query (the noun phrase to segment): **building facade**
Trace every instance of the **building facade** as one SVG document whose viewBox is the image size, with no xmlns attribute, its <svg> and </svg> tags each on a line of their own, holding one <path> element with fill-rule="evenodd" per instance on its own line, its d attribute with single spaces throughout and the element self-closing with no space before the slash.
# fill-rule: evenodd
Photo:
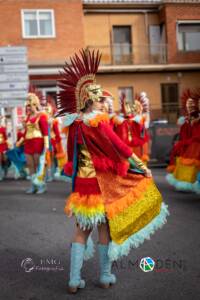
<svg viewBox="0 0 200 300">
<path fill-rule="evenodd" d="M 18 0 L 0 1 L 0 24 L 1 28 L 0 37 L 0 46 L 26 46 L 28 50 L 28 58 L 30 81 L 42 90 L 44 95 L 49 94 L 55 97 L 57 89 L 56 82 L 59 76 L 59 70 L 63 65 L 66 59 L 76 51 L 84 46 L 83 10 L 81 0 Z"/>
<path fill-rule="evenodd" d="M 68 57 L 80 48 L 99 49 L 102 53 L 102 61 L 97 78 L 104 88 L 110 90 L 115 99 L 114 104 L 115 109 L 119 110 L 119 97 L 122 92 L 126 93 L 127 98 L 130 102 L 134 101 L 135 94 L 145 90 L 150 100 L 152 119 L 166 118 L 173 123 L 179 114 L 180 104 L 180 95 L 185 88 L 194 88 L 199 86 L 200 78 L 200 4 L 198 0 L 85 0 L 17 0 L 9 0 L 0 3 L 0 23 L 1 27 L 0 40 L 1 46 L 14 45 L 27 45 L 28 51 L 30 82 L 41 89 L 45 95 L 49 94 L 55 97 L 57 89 L 56 82 L 59 77 L 59 71 Z M 7 22 L 12 15 L 12 26 Z"/>
<path fill-rule="evenodd" d="M 163 0 L 141 1 L 93 0 L 84 0 L 84 17 L 85 43 L 87 47 L 100 49 L 103 53 L 102 58 L 102 64 L 99 75 L 99 81 L 115 95 L 115 108 L 119 109 L 119 96 L 122 91 L 126 93 L 128 98 L 133 102 L 135 94 L 145 90 L 150 99 L 152 119 L 166 118 L 173 123 L 176 119 L 180 112 L 180 95 L 185 88 L 194 88 L 199 86 L 200 76 L 200 5 L 199 1 Z"/>
</svg>

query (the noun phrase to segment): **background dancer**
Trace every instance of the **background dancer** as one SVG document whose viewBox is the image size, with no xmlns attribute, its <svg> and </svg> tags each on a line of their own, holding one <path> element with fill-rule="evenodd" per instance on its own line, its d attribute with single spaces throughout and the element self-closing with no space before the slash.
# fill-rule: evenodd
<svg viewBox="0 0 200 300">
<path fill-rule="evenodd" d="M 62 144 L 61 134 L 59 126 L 59 119 L 53 116 L 56 114 L 56 109 L 55 104 L 54 104 L 52 99 L 48 97 L 47 102 L 46 111 L 48 115 L 49 131 L 49 135 L 50 145 L 48 153 L 47 166 L 47 181 L 51 181 L 54 179 L 54 175 L 58 180 L 60 178 L 62 170 L 66 162 L 66 155 L 64 152 Z"/>
<path fill-rule="evenodd" d="M 40 194 L 46 192 L 46 185 L 44 180 L 45 176 L 44 172 L 45 166 L 44 167 L 46 153 L 49 147 L 48 126 L 48 122 L 46 114 L 40 110 L 40 101 L 38 97 L 35 93 L 29 93 L 27 97 L 26 105 L 26 109 L 27 117 L 25 123 L 26 128 L 25 129 L 24 146 L 24 150 L 26 157 L 27 165 L 29 170 L 30 176 L 31 185 L 27 192 L 28 194 L 35 193 Z"/>
<path fill-rule="evenodd" d="M 185 108 L 187 112 L 187 116 L 184 123 L 181 127 L 180 132 L 180 141 L 176 143 L 172 151 L 170 159 L 170 166 L 168 169 L 169 171 L 173 171 L 172 173 L 167 175 L 166 180 L 178 190 L 183 191 L 194 191 L 194 186 L 198 173 L 200 169 L 200 126 L 199 115 L 198 100 L 194 93 L 190 93 L 191 97 L 186 100 L 185 104 Z M 183 101 L 185 99 L 182 97 Z"/>
<path fill-rule="evenodd" d="M 7 150 L 8 150 L 7 134 L 6 129 L 5 122 L 5 118 L 2 116 L 0 116 L 0 181 L 2 181 L 5 175 L 5 166 L 7 162 L 6 155 L 5 155 Z"/>
</svg>

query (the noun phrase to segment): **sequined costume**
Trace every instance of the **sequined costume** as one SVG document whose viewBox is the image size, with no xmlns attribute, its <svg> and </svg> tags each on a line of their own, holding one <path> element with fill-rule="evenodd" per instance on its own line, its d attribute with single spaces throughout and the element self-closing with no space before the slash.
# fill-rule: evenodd
<svg viewBox="0 0 200 300">
<path fill-rule="evenodd" d="M 118 117 L 117 115 L 112 118 L 112 122 L 114 123 L 114 130 L 121 139 L 125 144 L 132 148 L 133 152 L 144 162 L 147 163 L 149 159 L 148 146 L 149 139 L 149 135 L 147 130 L 145 126 L 145 117 L 140 113 L 138 113 L 138 109 L 134 111 L 133 107 L 130 107 L 129 103 L 126 103 L 125 95 L 122 95 L 121 104 L 122 106 L 121 113 Z M 142 105 L 136 99 L 135 104 L 137 101 L 140 106 L 142 112 Z M 135 106 L 136 108 L 136 103 Z"/>
<path fill-rule="evenodd" d="M 94 113 L 82 119 L 77 118 L 69 128 L 68 149 L 68 157 L 69 161 L 66 165 L 65 170 L 68 176 L 72 175 L 73 181 L 73 192 L 67 200 L 65 211 L 68 214 L 73 213 L 82 228 L 89 228 L 94 227 L 101 222 L 105 222 L 106 218 L 109 220 L 110 230 L 112 241 L 110 248 L 110 258 L 115 259 L 126 254 L 128 248 L 132 247 L 136 247 L 156 229 L 165 223 L 168 212 L 166 206 L 162 202 L 162 197 L 151 178 L 147 178 L 137 172 L 142 171 L 142 165 L 137 165 L 137 159 L 130 148 L 124 144 L 112 130 L 109 125 L 109 121 L 105 115 L 98 113 L 95 115 Z M 136 169 L 134 170 L 128 160 L 131 156 Z M 74 137 L 76 137 L 76 141 L 74 144 Z"/>
<path fill-rule="evenodd" d="M 168 182 L 178 190 L 183 191 L 188 191 L 193 192 L 200 193 L 200 187 L 198 183 L 199 174 L 200 170 L 200 119 L 199 114 L 198 99 L 195 100 L 195 96 L 194 98 L 189 98 L 186 103 L 188 108 L 188 115 L 184 123 L 181 127 L 180 132 L 180 139 L 174 147 L 172 151 L 171 156 L 170 164 L 167 170 L 172 172 L 166 176 Z"/>
<path fill-rule="evenodd" d="M 40 155 L 43 151 L 44 147 L 44 137 L 48 137 L 48 127 L 47 116 L 46 114 L 42 112 L 38 112 L 38 114 L 37 115 L 32 117 L 33 116 L 28 115 L 26 120 L 25 122 L 26 126 L 24 140 L 24 150 L 25 154 L 29 154 L 32 155 L 36 153 Z"/>
<path fill-rule="evenodd" d="M 29 194 L 35 193 L 40 194 L 44 193 L 46 190 L 45 178 L 46 168 L 46 158 L 49 147 L 49 138 L 48 133 L 49 129 L 48 122 L 48 117 L 46 113 L 41 110 L 40 103 L 41 99 L 39 97 L 40 93 L 35 90 L 35 92 L 28 93 L 26 103 L 27 117 L 25 121 L 24 147 L 24 152 L 26 156 L 27 162 L 31 177 L 31 185 L 27 192 Z M 31 162 L 29 165 L 29 160 Z"/>
<path fill-rule="evenodd" d="M 174 145 L 171 151 L 170 156 L 170 161 L 168 166 L 167 169 L 168 172 L 171 173 L 173 172 L 176 166 L 176 157 L 178 157 L 182 155 L 190 140 L 192 133 L 192 127 L 189 119 L 185 117 L 183 117 L 177 122 L 182 122 L 179 133 L 179 138 L 177 142 Z"/>
<path fill-rule="evenodd" d="M 64 69 L 63 77 L 60 84 L 61 89 L 60 96 L 58 103 L 60 114 L 68 112 L 72 114 L 65 117 L 70 119 L 68 137 L 68 162 L 65 167 L 65 171 L 67 175 L 72 177 L 72 192 L 66 201 L 65 212 L 69 215 L 74 215 L 81 229 L 95 228 L 99 224 L 106 222 L 108 220 L 111 239 L 109 247 L 109 259 L 114 260 L 129 253 L 130 249 L 138 246 L 166 222 L 167 215 L 169 214 L 167 207 L 162 201 L 162 197 L 154 183 L 153 179 L 145 177 L 146 167 L 127 145 L 115 134 L 110 125 L 109 115 L 99 112 L 83 113 L 80 111 L 84 106 L 85 99 L 92 99 L 92 101 L 98 101 L 101 97 L 102 93 L 99 85 L 94 84 L 94 75 L 90 75 L 86 53 L 81 52 L 82 61 L 75 56 L 71 61 L 76 68 L 74 72 L 67 64 Z M 83 65 L 86 64 L 85 71 L 86 75 L 81 77 L 79 81 L 75 84 L 72 79 L 76 80 L 75 72 L 78 68 L 79 62 L 81 65 L 80 70 L 83 70 Z M 95 57 L 93 53 L 90 58 L 91 59 Z M 82 87 L 74 90 L 74 87 Z M 72 102 L 73 96 L 76 101 Z M 96 62 L 95 66 L 98 66 L 98 62 Z"/>
</svg>

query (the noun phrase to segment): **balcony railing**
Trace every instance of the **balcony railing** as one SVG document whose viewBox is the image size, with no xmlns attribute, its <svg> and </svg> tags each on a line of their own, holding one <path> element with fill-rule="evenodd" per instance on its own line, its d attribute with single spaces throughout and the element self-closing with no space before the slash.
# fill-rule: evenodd
<svg viewBox="0 0 200 300">
<path fill-rule="evenodd" d="M 158 44 L 152 45 L 148 44 L 144 45 L 119 44 L 113 44 L 109 46 L 88 46 L 87 49 L 99 49 L 102 54 L 101 65 L 138 65 L 159 64 L 167 64 L 167 44 Z"/>
</svg>

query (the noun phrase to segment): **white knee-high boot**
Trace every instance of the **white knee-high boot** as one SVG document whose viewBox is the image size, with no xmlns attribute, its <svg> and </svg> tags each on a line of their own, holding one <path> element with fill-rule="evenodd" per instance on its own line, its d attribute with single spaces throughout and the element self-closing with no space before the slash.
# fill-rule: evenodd
<svg viewBox="0 0 200 300">
<path fill-rule="evenodd" d="M 84 288 L 85 286 L 85 282 L 82 278 L 81 280 L 81 271 L 83 264 L 84 254 L 85 248 L 85 244 L 76 243 L 72 243 L 71 248 L 70 270 L 70 275 L 69 286 L 68 291 L 71 293 L 76 293 L 78 288 Z"/>
</svg>

